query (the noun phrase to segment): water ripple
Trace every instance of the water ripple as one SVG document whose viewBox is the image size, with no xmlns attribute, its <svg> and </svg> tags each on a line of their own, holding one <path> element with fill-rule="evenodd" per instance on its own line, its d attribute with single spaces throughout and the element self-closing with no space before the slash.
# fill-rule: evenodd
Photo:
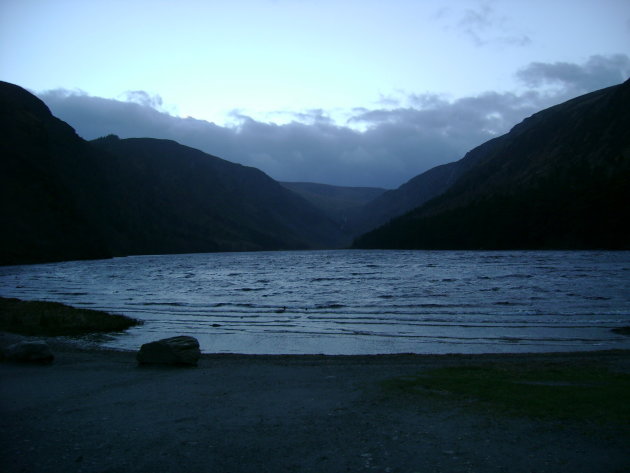
<svg viewBox="0 0 630 473">
<path fill-rule="evenodd" d="M 0 296 L 56 301 L 142 318 L 146 324 L 110 339 L 107 346 L 133 349 L 146 340 L 182 332 L 198 336 L 204 351 L 260 353 L 381 353 L 412 352 L 423 353 L 584 349 L 628 347 L 630 338 L 611 334 L 609 328 L 630 325 L 630 252 L 465 252 L 381 251 L 324 251 L 145 256 L 0 268 Z"/>
</svg>

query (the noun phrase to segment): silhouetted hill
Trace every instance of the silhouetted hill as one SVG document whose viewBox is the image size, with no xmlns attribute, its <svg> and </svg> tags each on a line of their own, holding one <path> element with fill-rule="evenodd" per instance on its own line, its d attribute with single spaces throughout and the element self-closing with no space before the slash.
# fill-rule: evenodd
<svg viewBox="0 0 630 473">
<path fill-rule="evenodd" d="M 122 139 L 111 136 L 93 141 L 94 146 L 110 155 L 114 158 L 110 167 L 110 176 L 117 190 L 116 198 L 125 227 L 133 228 L 134 239 L 122 239 L 117 234 L 107 238 L 121 246 L 113 248 L 116 253 L 173 253 L 206 251 L 292 249 L 331 247 L 340 244 L 341 233 L 333 222 L 304 200 L 280 185 L 258 169 L 235 164 L 172 141 L 146 138 Z"/>
<path fill-rule="evenodd" d="M 360 208 L 386 192 L 386 189 L 370 187 L 349 187 L 328 185 L 324 184 L 301 182 L 280 182 L 283 186 L 300 195 L 342 226 L 346 225 L 350 216 Z"/>
<path fill-rule="evenodd" d="M 89 143 L 80 138 L 69 125 L 54 117 L 44 103 L 20 87 L 0 82 L 0 175 L 1 201 L 0 264 L 12 264 L 88 258 L 100 258 L 116 255 L 244 250 L 263 250 L 331 247 L 341 244 L 342 237 L 337 225 L 301 197 L 284 188 L 259 170 L 231 163 L 170 141 L 147 139 L 120 140 L 112 136 Z"/>
<path fill-rule="evenodd" d="M 0 82 L 0 227 L 0 262 L 6 264 L 71 259 L 107 257 L 111 254 L 93 222 L 90 202 L 103 191 L 103 183 L 97 176 L 97 158 L 89 145 L 77 136 L 73 129 L 65 123 L 53 117 L 44 103 L 18 86 Z"/>
<path fill-rule="evenodd" d="M 453 183 L 441 193 L 414 210 L 357 239 L 354 246 L 360 248 L 461 248 L 472 249 L 539 248 L 630 248 L 629 218 L 630 214 L 630 80 L 623 84 L 591 93 L 539 112 L 520 123 L 507 134 L 492 140 L 473 150 L 449 169 L 456 174 Z"/>
<path fill-rule="evenodd" d="M 431 169 L 413 178 L 398 188 L 386 191 L 360 208 L 354 210 L 347 225 L 349 233 L 355 236 L 375 228 L 392 219 L 403 214 L 445 191 L 452 184 L 457 174 L 457 163 L 449 163 Z"/>
<path fill-rule="evenodd" d="M 433 198 L 443 193 L 456 182 L 459 177 L 473 166 L 489 152 L 496 144 L 495 140 L 490 140 L 468 153 L 465 158 L 459 161 L 437 166 L 413 178 L 396 189 L 385 192 L 351 214 L 346 226 L 349 233 L 356 236 L 374 229 L 394 218 L 402 215 L 422 205 Z"/>
</svg>

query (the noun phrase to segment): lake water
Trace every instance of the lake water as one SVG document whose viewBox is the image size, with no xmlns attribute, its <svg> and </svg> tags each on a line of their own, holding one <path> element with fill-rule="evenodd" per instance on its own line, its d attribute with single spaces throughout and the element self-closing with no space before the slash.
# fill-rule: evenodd
<svg viewBox="0 0 630 473">
<path fill-rule="evenodd" d="M 118 335 L 97 338 L 99 344 L 114 348 L 134 350 L 147 341 L 180 334 L 197 336 L 203 352 L 224 353 L 283 354 L 467 353 L 590 350 L 630 347 L 630 338 L 610 332 L 611 328 L 630 325 L 630 252 L 512 252 L 400 251 L 339 251 L 234 253 L 140 256 L 93 261 L 0 267 L 0 296 L 52 301 L 128 315 L 143 320 L 145 324 Z"/>
</svg>

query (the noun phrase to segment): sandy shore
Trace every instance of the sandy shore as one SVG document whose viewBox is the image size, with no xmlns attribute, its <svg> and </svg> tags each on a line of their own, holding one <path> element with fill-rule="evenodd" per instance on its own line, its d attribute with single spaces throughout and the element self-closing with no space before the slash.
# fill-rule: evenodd
<svg viewBox="0 0 630 473">
<path fill-rule="evenodd" d="M 511 361 L 531 363 L 568 362 L 575 364 L 592 361 L 630 373 L 630 352 L 557 354 L 457 356 L 352 356 L 348 357 L 204 355 L 197 368 L 137 367 L 134 353 L 81 349 L 63 344 L 54 344 L 56 362 L 47 366 L 0 363 L 0 456 L 3 472 L 361 472 L 630 472 L 629 432 L 621 426 L 580 421 L 541 420 L 508 415 L 452 399 L 391 392 L 381 383 L 390 378 L 415 375 L 436 367 Z"/>
</svg>

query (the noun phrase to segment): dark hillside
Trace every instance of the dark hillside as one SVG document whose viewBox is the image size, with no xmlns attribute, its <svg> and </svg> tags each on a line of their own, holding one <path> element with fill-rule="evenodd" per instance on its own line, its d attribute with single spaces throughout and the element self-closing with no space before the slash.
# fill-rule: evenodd
<svg viewBox="0 0 630 473">
<path fill-rule="evenodd" d="M 111 238 L 121 246 L 114 248 L 114 252 L 131 253 L 147 252 L 151 253 L 213 251 L 235 251 L 329 247 L 339 244 L 340 234 L 335 224 L 309 204 L 280 185 L 258 169 L 232 163 L 171 141 L 145 138 L 121 140 L 112 136 L 91 142 L 94 146 L 112 156 L 111 177 L 116 179 L 117 200 L 124 226 L 133 229 L 133 239 Z"/>
<path fill-rule="evenodd" d="M 353 213 L 347 226 L 349 233 L 356 236 L 374 229 L 394 218 L 404 214 L 442 194 L 454 184 L 458 178 L 470 169 L 499 143 L 494 139 L 483 144 L 466 154 L 464 158 L 458 161 L 434 167 L 410 180 L 396 189 L 387 191 Z"/>
<path fill-rule="evenodd" d="M 422 204 L 445 191 L 453 182 L 457 173 L 457 163 L 449 163 L 431 169 L 413 178 L 395 190 L 388 190 L 352 213 L 348 224 L 349 232 L 355 236 L 375 228 L 393 218 L 397 217 Z"/>
<path fill-rule="evenodd" d="M 407 214 L 357 239 L 354 246 L 362 248 L 464 248 L 468 249 L 539 248 L 630 248 L 630 185 L 630 82 L 597 91 L 537 113 L 516 126 L 508 133 L 471 151 L 459 162 L 468 165 L 447 191 Z"/>
<path fill-rule="evenodd" d="M 88 209 L 90 202 L 101 199 L 104 184 L 94 171 L 97 167 L 97 158 L 89 145 L 76 135 L 71 127 L 52 116 L 45 104 L 18 86 L 0 82 L 0 213 L 0 263 L 6 264 L 73 259 L 107 257 L 111 254 L 94 221 L 95 213 Z"/>
</svg>

